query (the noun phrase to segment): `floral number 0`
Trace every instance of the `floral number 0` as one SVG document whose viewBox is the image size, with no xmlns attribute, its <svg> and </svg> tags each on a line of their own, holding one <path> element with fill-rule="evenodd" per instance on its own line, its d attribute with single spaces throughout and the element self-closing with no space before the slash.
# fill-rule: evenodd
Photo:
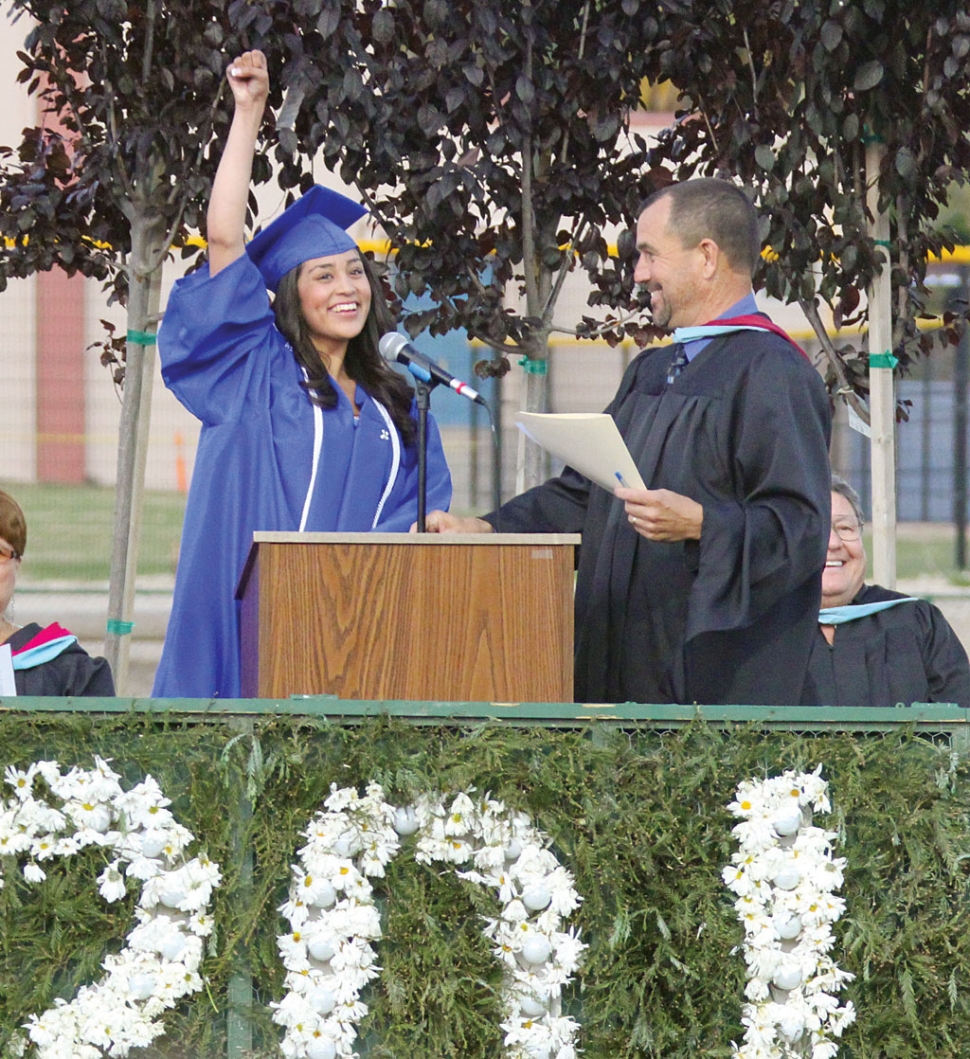
<svg viewBox="0 0 970 1059">
<path fill-rule="evenodd" d="M 106 956 L 103 965 L 108 973 L 96 984 L 82 987 L 70 1003 L 61 1002 L 40 1015 L 31 1015 L 25 1028 L 40 1057 L 70 1055 L 76 1059 L 98 1059 L 101 1055 L 126 1056 L 130 1048 L 146 1046 L 165 1031 L 157 1017 L 181 998 L 202 988 L 198 972 L 204 939 L 213 929 L 207 902 L 220 880 L 219 866 L 202 855 L 189 860 L 183 855 L 194 835 L 175 821 L 160 788 L 150 776 L 126 793 L 106 761 L 96 757 L 93 771 L 74 768 L 62 774 L 56 761 L 40 761 L 23 771 L 8 766 L 4 777 L 14 796 L 0 804 L 0 855 L 24 860 L 23 877 L 33 884 L 47 878 L 42 863 L 72 855 L 88 845 L 100 846 L 111 860 L 98 879 L 100 893 L 107 902 L 118 901 L 126 892 L 124 874 L 144 881 L 136 909 L 137 922 L 120 954 Z"/>
<path fill-rule="evenodd" d="M 384 876 L 384 867 L 400 848 L 400 835 L 417 834 L 415 859 L 424 863 L 438 862 L 471 866 L 457 875 L 495 890 L 503 909 L 495 919 L 488 919 L 484 930 L 505 970 L 502 998 L 507 1059 L 574 1059 L 577 1022 L 561 1013 L 561 989 L 575 971 L 584 946 L 574 930 L 561 931 L 562 922 L 580 903 L 571 876 L 548 849 L 545 837 L 522 814 L 509 812 L 501 802 L 467 792 L 456 795 L 447 807 L 442 799 L 425 795 L 410 807 L 396 808 L 385 801 L 381 786 L 370 784 L 362 797 L 355 788 L 332 789 L 324 810 L 315 815 L 305 833 L 307 844 L 298 851 L 288 902 L 281 908 L 292 929 L 277 940 L 286 970 L 286 994 L 275 1007 L 274 1020 L 286 1029 L 281 1045 L 284 1056 L 317 1059 L 352 1056 L 357 1024 L 368 1009 L 360 1000 L 361 987 L 378 974 L 372 942 L 381 938 L 381 926 L 368 878 Z"/>
</svg>

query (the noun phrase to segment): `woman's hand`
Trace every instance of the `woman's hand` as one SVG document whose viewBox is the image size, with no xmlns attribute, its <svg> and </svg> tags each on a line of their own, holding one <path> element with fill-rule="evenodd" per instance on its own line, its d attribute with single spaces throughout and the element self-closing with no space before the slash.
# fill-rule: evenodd
<svg viewBox="0 0 970 1059">
<path fill-rule="evenodd" d="M 256 107 L 264 109 L 269 90 L 269 79 L 265 56 L 260 50 L 245 52 L 233 59 L 227 70 L 227 78 L 235 100 L 236 108 L 247 108 Z"/>
<path fill-rule="evenodd" d="M 214 276 L 245 253 L 244 227 L 254 152 L 269 90 L 269 81 L 265 56 L 261 51 L 253 50 L 237 56 L 227 68 L 227 79 L 235 100 L 235 109 L 226 143 L 214 180 L 207 213 L 207 235 L 210 276 Z"/>
<path fill-rule="evenodd" d="M 430 533 L 490 533 L 494 531 L 491 524 L 481 519 L 470 517 L 461 517 L 439 510 L 433 510 L 427 514 L 425 522 L 426 531 Z M 417 532 L 417 522 L 410 527 L 410 532 Z"/>
</svg>

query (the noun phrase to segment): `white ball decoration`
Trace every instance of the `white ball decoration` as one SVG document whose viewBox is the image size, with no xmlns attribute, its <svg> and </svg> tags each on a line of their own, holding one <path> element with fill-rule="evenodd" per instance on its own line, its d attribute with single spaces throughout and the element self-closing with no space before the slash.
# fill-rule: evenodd
<svg viewBox="0 0 970 1059">
<path fill-rule="evenodd" d="M 790 963 L 783 965 L 777 969 L 773 977 L 773 983 L 780 989 L 787 991 L 794 989 L 802 984 L 803 978 L 800 968 L 795 964 Z"/>
<path fill-rule="evenodd" d="M 521 1013 L 526 1016 L 534 1018 L 539 1017 L 546 1013 L 547 1009 L 547 1005 L 539 997 L 534 994 L 525 994 L 519 997 L 519 1005 Z"/>
<path fill-rule="evenodd" d="M 417 816 L 413 806 L 396 808 L 394 815 L 394 829 L 399 835 L 406 836 L 410 835 L 417 831 L 419 825 Z"/>
<path fill-rule="evenodd" d="M 774 876 L 773 881 L 774 885 L 779 889 L 789 891 L 795 889 L 801 880 L 801 873 L 798 867 L 794 863 L 790 862 L 781 867 Z"/>
<path fill-rule="evenodd" d="M 780 1015 L 778 1025 L 779 1032 L 783 1038 L 793 1042 L 801 1038 L 805 1033 L 806 1029 L 804 1017 L 801 1013 L 790 1009 L 790 1005 L 785 1005 L 783 1011 Z"/>
<path fill-rule="evenodd" d="M 522 901 L 526 908 L 531 911 L 539 911 L 544 909 L 551 903 L 551 894 L 549 890 L 541 886 L 537 886 L 525 892 L 522 897 Z"/>
<path fill-rule="evenodd" d="M 186 946 L 186 937 L 180 932 L 173 931 L 165 936 L 158 946 L 159 953 L 166 959 L 174 961 L 180 957 Z"/>
<path fill-rule="evenodd" d="M 802 921 L 798 915 L 784 913 L 775 917 L 774 925 L 779 937 L 784 940 L 790 940 L 796 938 L 801 933 L 802 927 Z"/>
<path fill-rule="evenodd" d="M 534 964 L 539 964 L 545 962 L 551 954 L 552 949 L 551 944 L 547 938 L 541 935 L 533 935 L 526 940 L 522 947 L 521 953 L 523 958 L 529 963 Z"/>
<path fill-rule="evenodd" d="M 516 838 L 512 838 L 506 846 L 504 850 L 504 856 L 507 861 L 514 861 L 519 857 L 522 851 L 522 843 Z"/>
<path fill-rule="evenodd" d="M 353 844 L 350 838 L 346 836 L 342 836 L 333 843 L 333 852 L 337 857 L 344 858 L 350 856 L 353 851 Z"/>
<path fill-rule="evenodd" d="M 312 959 L 319 962 L 324 963 L 332 959 L 335 953 L 335 948 L 331 941 L 325 938 L 317 938 L 308 943 L 308 952 Z"/>
<path fill-rule="evenodd" d="M 135 1000 L 142 1001 L 147 999 L 153 994 L 155 987 L 155 976 L 148 973 L 137 973 L 130 976 L 128 980 L 128 991 Z"/>
<path fill-rule="evenodd" d="M 307 1046 L 307 1053 L 308 1059 L 335 1059 L 336 1053 L 336 1046 L 334 1041 L 328 1038 L 320 1037 L 312 1039 Z"/>
<path fill-rule="evenodd" d="M 140 844 L 141 855 L 148 858 L 155 858 L 159 857 L 165 848 L 167 840 L 166 836 L 159 834 L 143 837 Z"/>
<path fill-rule="evenodd" d="M 159 902 L 168 908 L 177 910 L 180 906 L 187 898 L 187 893 L 184 887 L 176 882 L 172 882 L 163 890 L 159 894 Z"/>
<path fill-rule="evenodd" d="M 309 991 L 306 995 L 307 1002 L 318 1014 L 323 1015 L 329 1014 L 334 1008 L 336 1004 L 336 997 L 330 990 L 323 986 L 317 986 Z"/>
<path fill-rule="evenodd" d="M 328 908 L 332 906 L 336 899 L 336 890 L 329 882 L 325 881 L 318 884 L 312 899 L 306 902 L 312 906 L 322 908 Z"/>
<path fill-rule="evenodd" d="M 780 836 L 789 836 L 797 833 L 802 823 L 802 817 L 800 809 L 796 805 L 789 808 L 783 809 L 772 818 L 771 823 L 776 833 Z"/>
</svg>

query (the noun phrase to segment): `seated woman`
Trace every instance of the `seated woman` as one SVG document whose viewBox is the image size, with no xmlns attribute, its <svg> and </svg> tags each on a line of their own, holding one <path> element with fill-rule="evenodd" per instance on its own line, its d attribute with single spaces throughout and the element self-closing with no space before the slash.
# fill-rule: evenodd
<svg viewBox="0 0 970 1059">
<path fill-rule="evenodd" d="M 876 585 L 865 586 L 866 555 L 862 539 L 863 516 L 859 496 L 845 480 L 832 476 L 832 521 L 826 563 L 823 575 L 819 628 L 810 659 L 807 701 L 823 705 L 846 706 L 891 706 L 921 702 L 946 702 L 970 707 L 970 665 L 966 651 L 938 608 L 929 603 Z"/>
<path fill-rule="evenodd" d="M 0 645 L 9 645 L 11 652 L 8 660 L 5 652 L 0 653 L 0 687 L 4 683 L 2 667 L 11 667 L 17 696 L 114 696 L 115 692 L 109 664 L 104 658 L 92 658 L 78 645 L 76 637 L 55 622 L 43 629 L 36 622 L 20 627 L 7 619 L 6 612 L 14 593 L 21 560 L 25 550 L 27 534 L 26 519 L 18 503 L 7 493 L 0 491 Z"/>
</svg>

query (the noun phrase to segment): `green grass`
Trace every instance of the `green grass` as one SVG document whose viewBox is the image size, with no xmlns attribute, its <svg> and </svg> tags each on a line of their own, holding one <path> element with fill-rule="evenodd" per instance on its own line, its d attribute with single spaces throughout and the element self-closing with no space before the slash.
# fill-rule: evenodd
<svg viewBox="0 0 970 1059">
<path fill-rule="evenodd" d="M 15 497 L 24 509 L 28 523 L 28 543 L 21 576 L 25 580 L 107 580 L 109 572 L 115 490 L 92 485 L 70 486 L 0 482 L 0 487 Z M 897 532 L 897 576 L 903 579 L 927 575 L 941 576 L 957 584 L 970 584 L 970 573 L 955 569 L 955 529 L 947 524 L 923 525 L 901 523 Z M 139 558 L 139 575 L 174 574 L 185 504 L 185 496 L 175 492 L 148 492 L 145 496 L 142 535 Z M 871 565 L 872 548 L 871 534 L 867 532 L 866 543 Z"/>
<path fill-rule="evenodd" d="M 90 485 L 76 486 L 0 482 L 0 487 L 14 497 L 24 510 L 28 527 L 28 539 L 20 575 L 23 580 L 108 580 L 111 554 L 115 489 Z M 139 575 L 174 574 L 185 504 L 185 496 L 176 492 L 147 492 L 145 496 L 138 567 Z"/>
<path fill-rule="evenodd" d="M 956 566 L 956 534 L 953 526 L 945 524 L 922 524 L 900 523 L 897 528 L 896 556 L 897 578 L 906 579 L 927 576 L 943 577 L 956 584 L 970 584 L 967 571 L 959 571 Z M 872 579 L 872 557 L 873 553 L 871 533 L 867 531 L 864 536 L 868 558 L 868 580 Z"/>
</svg>

